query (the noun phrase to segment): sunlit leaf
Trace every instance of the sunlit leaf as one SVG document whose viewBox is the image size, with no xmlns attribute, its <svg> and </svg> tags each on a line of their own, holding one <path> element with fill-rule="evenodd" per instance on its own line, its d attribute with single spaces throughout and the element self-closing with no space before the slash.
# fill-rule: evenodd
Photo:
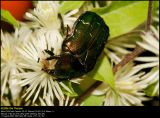
<svg viewBox="0 0 160 118">
<path fill-rule="evenodd" d="M 88 75 L 89 77 L 94 79 L 97 80 L 101 81 L 107 84 L 112 88 L 114 89 L 115 88 L 114 85 L 115 87 L 113 72 L 110 64 L 108 59 L 107 58 L 107 57 L 102 54 L 99 59 L 98 59 L 95 67 L 93 71 L 91 71 Z"/>
<path fill-rule="evenodd" d="M 103 101 L 105 97 L 104 95 L 98 96 L 90 95 L 92 96 L 90 96 L 84 100 L 82 104 L 84 105 L 82 106 L 102 106 L 103 102 Z"/>
<path fill-rule="evenodd" d="M 1 9 L 1 20 L 2 20 L 11 24 L 16 27 L 20 26 L 19 25 L 16 19 L 11 15 L 9 11 Z"/>
<path fill-rule="evenodd" d="M 155 89 L 157 86 L 158 85 L 159 87 L 159 81 L 157 81 L 154 83 L 149 85 L 144 91 L 145 92 L 147 96 L 152 96 L 150 97 L 157 96 L 158 96 L 158 92 L 154 90 L 157 90 Z M 158 67 L 154 67 L 151 71 L 151 73 L 155 73 L 153 72 L 157 71 Z M 159 80 L 159 76 L 156 78 L 154 79 Z"/>
<path fill-rule="evenodd" d="M 136 1 L 124 1 L 126 2 L 118 1 L 112 1 L 111 5 L 103 7 L 90 9 L 92 10 L 90 11 L 92 11 L 100 15 L 102 15 L 106 13 L 107 13 L 120 8 L 126 6 L 135 2 Z"/>
<path fill-rule="evenodd" d="M 85 1 L 73 1 L 75 2 L 71 1 L 66 1 L 62 2 L 62 4 L 60 6 L 59 12 L 63 14 L 65 14 L 67 12 L 71 10 L 77 9 L 81 7 Z"/>
<path fill-rule="evenodd" d="M 148 8 L 148 1 L 136 1 L 138 2 L 134 2 L 131 4 L 127 4 L 122 7 L 116 8 L 111 8 L 113 9 L 109 11 L 111 12 L 107 12 L 105 13 L 104 11 L 100 13 L 98 13 L 104 20 L 109 27 L 110 31 L 110 38 L 112 38 L 126 33 L 132 30 L 141 24 L 145 22 L 147 18 Z"/>
<path fill-rule="evenodd" d="M 72 97 L 78 96 L 78 95 L 74 90 L 72 86 L 72 83 L 69 81 L 63 81 L 63 85 L 64 84 L 72 91 L 70 92 L 68 91 L 62 87 L 62 90 L 64 94 L 69 96 Z"/>
<path fill-rule="evenodd" d="M 157 82 L 155 83 L 150 85 L 144 90 L 147 96 L 151 96 L 151 97 L 159 95 L 155 92 L 154 93 L 155 88 L 158 83 Z"/>
</svg>

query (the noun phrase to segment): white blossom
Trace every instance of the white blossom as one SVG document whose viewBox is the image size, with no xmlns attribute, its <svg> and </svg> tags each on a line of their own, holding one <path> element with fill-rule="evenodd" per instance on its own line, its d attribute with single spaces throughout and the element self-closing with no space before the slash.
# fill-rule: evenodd
<svg viewBox="0 0 160 118">
<path fill-rule="evenodd" d="M 137 72 L 139 72 L 140 69 L 134 69 L 133 66 L 134 68 L 133 64 L 129 64 L 119 70 L 115 75 L 115 91 L 109 86 L 104 83 L 98 87 L 94 92 L 93 90 L 93 95 L 105 95 L 104 104 L 104 106 L 141 106 L 143 105 L 142 102 L 143 101 L 149 100 L 149 98 L 145 97 L 145 94 L 143 90 L 147 85 L 148 84 L 142 83 L 141 82 L 141 76 L 144 75 L 144 72 L 139 73 L 137 75 Z"/>
<path fill-rule="evenodd" d="M 11 82 L 9 82 L 11 89 L 20 89 L 19 86 L 19 85 L 13 87 L 11 84 L 12 84 L 11 79 L 13 79 L 13 75 L 17 73 L 25 71 L 19 66 L 18 67 L 18 63 L 22 62 L 22 60 L 16 48 L 24 44 L 24 42 L 28 40 L 32 31 L 26 27 L 21 26 L 20 29 L 16 29 L 15 33 L 11 34 L 10 34 L 6 32 L 1 31 L 1 43 L 2 41 L 1 50 L 1 70 L 2 68 L 1 75 L 1 95 L 2 97 L 6 88 L 6 84 L 7 84 L 9 80 Z M 18 95 L 13 94 L 16 95 L 12 97 L 14 97 Z M 19 80 L 14 80 L 17 81 Z M 17 87 L 19 88 L 16 88 Z"/>
<path fill-rule="evenodd" d="M 58 101 L 58 106 L 78 106 L 78 104 L 75 104 L 75 99 L 73 98 L 69 98 L 69 96 L 66 96 L 65 99 L 60 99 L 62 100 Z M 39 97 L 40 102 L 40 106 L 51 106 L 55 106 L 55 104 L 53 100 L 51 99 L 50 95 L 47 95 L 44 99 L 40 98 Z M 35 105 L 39 106 L 38 104 Z"/>
<path fill-rule="evenodd" d="M 156 83 L 156 86 L 153 88 L 155 89 L 152 94 L 160 95 L 159 94 L 159 28 L 155 29 L 152 25 L 151 29 L 152 30 L 148 32 L 144 32 L 142 35 L 143 41 L 141 42 L 137 42 L 137 44 L 146 50 L 152 53 L 154 55 L 143 57 L 138 57 L 134 60 L 141 62 L 143 62 L 142 64 L 138 64 L 135 68 L 135 69 L 138 68 L 144 69 L 149 68 L 153 69 L 152 70 L 144 76 L 142 78 L 142 83 L 145 83 L 149 85 L 155 83 Z"/>
</svg>

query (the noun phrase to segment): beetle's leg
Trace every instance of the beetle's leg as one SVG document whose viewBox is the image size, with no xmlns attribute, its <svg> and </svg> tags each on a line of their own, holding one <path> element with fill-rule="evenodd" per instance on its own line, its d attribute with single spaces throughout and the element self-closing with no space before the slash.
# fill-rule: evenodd
<svg viewBox="0 0 160 118">
<path fill-rule="evenodd" d="M 60 57 L 60 55 L 55 55 L 57 56 L 53 55 L 51 56 L 46 58 L 46 60 L 59 59 Z"/>
<path fill-rule="evenodd" d="M 54 76 L 55 72 L 55 70 L 53 69 L 41 69 L 44 71 L 48 73 L 49 74 L 50 74 Z M 58 78 L 53 80 L 60 82 L 65 81 L 71 80 L 68 78 L 69 79 L 65 78 L 60 78 L 56 77 Z"/>
<path fill-rule="evenodd" d="M 38 56 L 37 64 L 38 62 L 39 64 L 40 59 Z"/>
<path fill-rule="evenodd" d="M 65 27 L 64 35 L 66 36 L 65 38 L 66 40 L 68 36 L 69 37 L 71 34 L 71 29 L 68 24 L 67 27 Z"/>
<path fill-rule="evenodd" d="M 46 60 L 48 60 L 57 59 L 61 57 L 58 55 L 54 55 L 54 53 L 52 51 L 48 50 L 44 50 L 46 53 L 50 55 L 50 57 L 47 57 Z"/>
<path fill-rule="evenodd" d="M 48 49 L 44 50 L 45 52 L 51 56 L 55 56 L 54 55 L 53 51 L 47 50 Z"/>
<path fill-rule="evenodd" d="M 56 79 L 56 81 L 61 82 L 69 81 L 71 79 L 67 79 L 63 78 L 65 79 Z"/>
<path fill-rule="evenodd" d="M 63 33 L 63 35 L 65 31 L 63 19 L 61 14 L 59 12 L 58 15 L 58 19 L 59 17 L 61 24 L 61 28 Z"/>
<path fill-rule="evenodd" d="M 68 26 L 70 25 L 67 25 L 67 33 L 68 35 L 71 30 L 72 29 Z"/>
<path fill-rule="evenodd" d="M 66 35 L 66 38 L 71 30 L 71 28 L 67 25 L 67 30 L 66 28 L 65 26 L 64 28 L 64 24 L 63 19 L 61 14 L 59 12 L 58 16 L 60 20 L 61 24 L 62 33 L 65 35 Z M 67 31 L 66 33 L 66 29 Z"/>
</svg>

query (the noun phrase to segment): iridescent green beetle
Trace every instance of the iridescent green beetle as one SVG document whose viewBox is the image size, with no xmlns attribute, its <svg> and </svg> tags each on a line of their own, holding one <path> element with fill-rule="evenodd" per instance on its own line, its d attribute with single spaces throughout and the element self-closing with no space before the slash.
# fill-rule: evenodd
<svg viewBox="0 0 160 118">
<path fill-rule="evenodd" d="M 78 18 L 74 25 L 70 34 L 68 34 L 63 43 L 62 47 L 62 51 L 60 55 L 58 55 L 50 54 L 50 57 L 46 59 L 48 60 L 53 59 L 57 59 L 57 62 L 54 69 L 50 70 L 44 70 L 55 77 L 59 78 L 60 79 L 69 79 L 79 77 L 85 74 L 93 69 L 96 63 L 97 59 L 103 50 L 109 35 L 109 29 L 102 18 L 98 15 L 96 13 L 87 11 Z"/>
</svg>

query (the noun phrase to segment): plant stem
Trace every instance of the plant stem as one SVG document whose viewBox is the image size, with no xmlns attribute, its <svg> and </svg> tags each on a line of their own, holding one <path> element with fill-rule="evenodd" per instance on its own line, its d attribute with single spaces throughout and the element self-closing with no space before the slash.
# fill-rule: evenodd
<svg viewBox="0 0 160 118">
<path fill-rule="evenodd" d="M 140 47 L 141 46 L 136 46 L 136 47 L 131 53 L 126 55 L 122 60 L 122 61 L 113 67 L 113 73 L 115 73 L 121 68 L 127 64 L 129 62 L 134 60 L 134 58 L 135 58 L 145 51 L 146 50 Z M 76 99 L 75 103 L 76 103 L 80 104 L 86 97 L 100 85 L 104 82 L 98 81 L 95 82 L 95 83 L 82 94 Z M 146 32 L 150 30 L 150 28 L 152 20 L 152 1 L 150 0 L 149 2 L 148 11 L 148 15 L 147 19 L 146 26 L 145 30 Z"/>
<path fill-rule="evenodd" d="M 98 86 L 102 84 L 102 82 L 101 81 L 97 81 L 89 88 L 76 99 L 75 104 L 79 103 L 77 104 L 79 104 L 86 98 L 87 98 L 90 93 L 95 90 Z"/>
<path fill-rule="evenodd" d="M 154 1 L 150 0 L 149 2 L 148 11 L 148 15 L 147 20 L 146 27 L 145 31 L 146 29 L 146 32 L 150 30 L 150 28 L 152 21 L 152 2 Z"/>
<path fill-rule="evenodd" d="M 126 55 L 122 61 L 116 65 L 114 66 L 113 71 L 115 73 L 121 68 L 127 64 L 129 62 L 133 60 L 134 60 L 135 56 L 136 57 L 145 51 L 144 49 L 139 46 L 136 46 L 136 47 L 133 51 L 132 53 Z"/>
</svg>

